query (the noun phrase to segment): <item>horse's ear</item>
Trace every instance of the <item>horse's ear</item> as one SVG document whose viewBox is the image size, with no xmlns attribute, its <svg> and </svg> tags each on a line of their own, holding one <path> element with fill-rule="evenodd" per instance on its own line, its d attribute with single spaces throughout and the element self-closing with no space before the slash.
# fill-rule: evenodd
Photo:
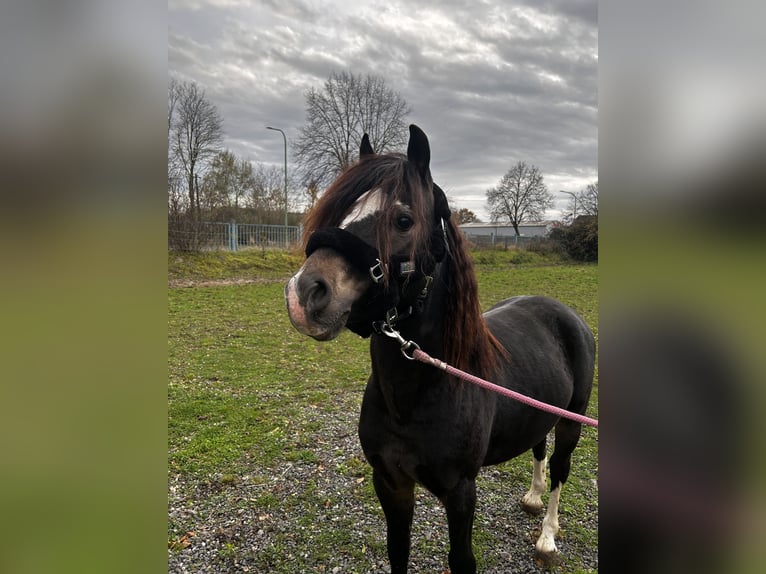
<svg viewBox="0 0 766 574">
<path fill-rule="evenodd" d="M 417 126 L 412 123 L 409 127 L 410 135 L 407 152 L 408 161 L 412 162 L 417 168 L 420 174 L 425 178 L 429 172 L 430 154 L 430 149 L 427 135 Z"/>
<path fill-rule="evenodd" d="M 371 144 L 367 133 L 365 133 L 362 138 L 359 151 L 360 159 L 366 156 L 373 155 L 375 153 Z"/>
</svg>

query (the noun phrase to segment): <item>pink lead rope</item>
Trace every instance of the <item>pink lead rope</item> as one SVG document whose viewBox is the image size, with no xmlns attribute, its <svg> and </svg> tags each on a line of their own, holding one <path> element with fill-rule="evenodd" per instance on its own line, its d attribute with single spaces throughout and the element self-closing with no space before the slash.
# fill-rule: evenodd
<svg viewBox="0 0 766 574">
<path fill-rule="evenodd" d="M 598 427 L 598 420 L 551 405 L 526 396 L 509 389 L 500 386 L 455 368 L 442 361 L 432 358 L 416 346 L 412 352 L 412 358 L 441 369 L 452 375 L 477 385 L 515 400 L 524 404 L 589 426 Z"/>
</svg>

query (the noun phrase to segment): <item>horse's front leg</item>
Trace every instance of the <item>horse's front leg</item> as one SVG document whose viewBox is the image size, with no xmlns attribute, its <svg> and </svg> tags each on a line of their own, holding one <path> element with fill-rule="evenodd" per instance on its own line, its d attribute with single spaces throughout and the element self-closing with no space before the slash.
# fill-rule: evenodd
<svg viewBox="0 0 766 574">
<path fill-rule="evenodd" d="M 449 564 L 452 574 L 474 574 L 476 570 L 476 563 L 472 549 L 472 532 L 476 500 L 475 479 L 462 478 L 458 485 L 441 498 L 446 510 L 448 522 L 450 544 L 449 559 Z"/>
<path fill-rule="evenodd" d="M 410 550 L 410 534 L 414 508 L 414 481 L 406 481 L 401 484 L 392 485 L 390 480 L 386 480 L 378 469 L 373 469 L 373 482 L 375 490 L 385 515 L 387 527 L 387 547 L 392 574 L 406 574 Z"/>
</svg>

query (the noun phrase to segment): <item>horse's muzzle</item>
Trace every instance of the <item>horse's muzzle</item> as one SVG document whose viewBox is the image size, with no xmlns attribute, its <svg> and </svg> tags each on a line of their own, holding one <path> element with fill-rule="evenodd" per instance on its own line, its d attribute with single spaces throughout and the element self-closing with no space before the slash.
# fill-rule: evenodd
<svg viewBox="0 0 766 574">
<path fill-rule="evenodd" d="M 350 315 L 352 306 L 368 287 L 370 282 L 360 279 L 357 273 L 349 269 L 342 257 L 331 249 L 320 249 L 309 257 L 300 270 L 290 280 L 285 288 L 285 297 L 288 314 L 291 322 L 298 331 L 317 340 L 324 341 L 333 339 L 343 330 Z"/>
</svg>

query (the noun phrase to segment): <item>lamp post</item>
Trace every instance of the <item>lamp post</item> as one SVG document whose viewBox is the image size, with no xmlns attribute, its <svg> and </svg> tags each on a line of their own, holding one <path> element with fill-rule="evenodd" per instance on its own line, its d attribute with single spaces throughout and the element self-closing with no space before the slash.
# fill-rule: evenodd
<svg viewBox="0 0 766 574">
<path fill-rule="evenodd" d="M 577 198 L 576 194 L 573 192 L 571 192 L 563 190 L 557 190 L 561 193 L 569 194 L 573 197 L 574 203 L 573 219 L 572 224 L 576 218 Z"/>
<path fill-rule="evenodd" d="M 286 228 L 288 225 L 288 202 L 287 179 L 287 145 L 286 136 L 283 130 L 268 126 L 267 125 L 266 129 L 278 131 L 282 134 L 284 142 L 284 183 L 285 217 L 284 224 Z"/>
</svg>

